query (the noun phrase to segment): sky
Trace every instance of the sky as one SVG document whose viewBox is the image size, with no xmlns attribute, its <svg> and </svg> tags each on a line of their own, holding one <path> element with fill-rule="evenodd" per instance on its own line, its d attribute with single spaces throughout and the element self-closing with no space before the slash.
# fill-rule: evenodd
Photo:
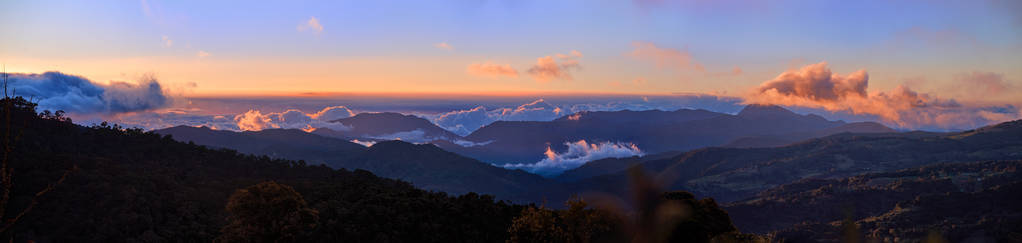
<svg viewBox="0 0 1022 243">
<path fill-rule="evenodd" d="M 703 94 L 740 99 L 748 103 L 771 103 L 869 117 L 898 128 L 962 129 L 1018 118 L 1022 110 L 1022 17 L 1022 3 L 1008 0 L 955 1 L 736 1 L 670 0 L 607 1 L 494 1 L 472 0 L 432 1 L 125 1 L 3 0 L 0 7 L 0 61 L 9 73 L 38 74 L 53 70 L 85 81 L 58 75 L 15 77 L 28 83 L 46 80 L 73 80 L 103 95 L 56 99 L 46 97 L 89 92 L 56 88 L 65 82 L 49 82 L 49 86 L 23 85 L 22 91 L 42 97 L 45 104 L 81 114 L 100 113 L 106 118 L 120 114 L 173 108 L 214 109 L 191 105 L 194 98 L 218 99 L 234 97 L 343 97 L 353 94 L 405 94 L 411 97 L 447 97 L 454 100 L 468 95 L 530 97 L 519 102 L 562 95 L 593 94 L 634 95 L 628 99 L 679 94 Z M 470 108 L 482 103 L 464 102 L 451 108 Z M 347 104 L 322 105 L 306 112 Z"/>
</svg>

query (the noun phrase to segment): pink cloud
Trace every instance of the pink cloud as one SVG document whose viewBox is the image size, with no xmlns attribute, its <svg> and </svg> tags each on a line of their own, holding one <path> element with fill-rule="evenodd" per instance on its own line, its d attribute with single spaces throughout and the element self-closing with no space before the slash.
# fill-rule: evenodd
<svg viewBox="0 0 1022 243">
<path fill-rule="evenodd" d="M 530 68 L 528 72 L 537 82 L 549 82 L 553 80 L 572 80 L 571 70 L 574 69 L 576 70 L 581 68 L 578 59 L 583 56 L 580 52 L 573 50 L 568 55 L 558 53 L 552 56 L 548 56 L 537 58 L 537 63 Z"/>
<path fill-rule="evenodd" d="M 473 75 L 485 77 L 495 78 L 503 76 L 510 77 L 518 77 L 518 71 L 513 68 L 508 64 L 497 64 L 489 62 L 484 63 L 477 63 L 469 65 L 466 69 L 466 72 Z"/>
<path fill-rule="evenodd" d="M 700 64 L 694 61 L 690 53 L 689 52 L 672 48 L 668 48 L 660 47 L 653 43 L 649 42 L 633 42 L 632 44 L 634 48 L 631 52 L 627 53 L 628 56 L 640 60 L 652 62 L 659 68 L 669 68 L 681 70 L 688 70 L 705 71 L 705 68 Z"/>
<path fill-rule="evenodd" d="M 891 124 L 904 128 L 936 127 L 948 129 L 972 128 L 995 122 L 1001 122 L 1020 118 L 1019 110 L 1010 105 L 987 107 L 963 104 L 951 99 L 944 99 L 928 94 L 916 92 L 903 85 L 887 92 L 867 93 L 869 75 L 863 69 L 844 76 L 832 73 L 825 62 L 805 66 L 798 70 L 787 71 L 762 84 L 746 97 L 745 103 L 772 104 L 804 107 L 821 108 L 831 111 L 846 111 L 855 114 L 874 115 Z"/>
</svg>

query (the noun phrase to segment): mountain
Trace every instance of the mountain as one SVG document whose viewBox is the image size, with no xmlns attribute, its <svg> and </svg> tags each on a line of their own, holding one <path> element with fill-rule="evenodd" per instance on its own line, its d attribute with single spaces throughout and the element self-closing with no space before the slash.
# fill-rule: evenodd
<svg viewBox="0 0 1022 243">
<path fill-rule="evenodd" d="M 437 126 L 431 122 L 425 119 L 411 115 L 404 115 L 399 113 L 387 112 L 380 113 L 361 113 L 351 117 L 339 119 L 331 122 L 339 123 L 350 129 L 344 130 L 334 130 L 326 128 L 315 129 L 313 133 L 325 136 L 339 138 L 347 140 L 356 139 L 363 141 L 382 141 L 399 139 L 414 142 L 427 142 L 435 140 L 455 140 L 462 137 Z"/>
<path fill-rule="evenodd" d="M 332 167 L 341 168 L 336 162 L 359 154 L 366 150 L 364 146 L 343 140 L 335 139 L 312 134 L 296 129 L 268 129 L 260 131 L 251 131 L 239 132 L 215 130 L 205 127 L 175 126 L 170 128 L 155 130 L 154 133 L 165 135 L 171 135 L 174 139 L 184 142 L 193 142 L 197 144 L 213 147 L 234 149 L 242 153 L 269 156 L 273 158 L 284 158 L 294 160 L 304 160 L 310 164 L 325 164 Z"/>
<path fill-rule="evenodd" d="M 363 170 L 336 170 L 321 166 L 309 166 L 299 162 L 240 154 L 234 150 L 216 149 L 174 141 L 167 136 L 103 124 L 92 127 L 77 126 L 65 118 L 37 115 L 30 102 L 8 98 L 0 101 L 0 117 L 8 117 L 8 122 L 0 122 L 0 130 L 9 135 L 20 134 L 18 139 L 4 135 L 8 151 L 13 186 L 3 219 L 5 224 L 13 222 L 13 227 L 4 229 L 0 236 L 14 242 L 212 242 L 229 222 L 226 207 L 233 192 L 270 180 L 285 185 L 300 195 L 299 200 L 319 219 L 313 219 L 315 229 L 294 236 L 298 242 L 448 242 L 504 242 L 508 237 L 508 228 L 524 207 L 493 200 L 492 196 L 471 193 L 459 196 L 421 190 L 405 182 L 381 178 Z M 278 208 L 256 208 L 254 212 L 274 215 Z M 27 208 L 32 209 L 14 221 L 15 216 Z M 275 224 L 289 225 L 295 223 L 279 220 Z M 264 195 L 272 203 L 275 195 Z"/>
<path fill-rule="evenodd" d="M 632 166 L 639 165 L 645 162 L 656 160 L 672 158 L 684 152 L 671 151 L 661 153 L 642 156 L 635 156 L 623 158 L 607 158 L 591 161 L 581 166 L 564 172 L 552 179 L 561 181 L 572 182 L 601 175 L 622 171 Z"/>
<path fill-rule="evenodd" d="M 670 189 L 690 191 L 699 195 L 712 197 L 720 201 L 727 202 L 749 198 L 761 191 L 808 178 L 839 178 L 874 172 L 891 171 L 940 163 L 988 160 L 1022 159 L 1022 121 L 1013 121 L 970 131 L 955 133 L 925 133 L 921 132 L 874 134 L 856 134 L 844 133 L 781 147 L 767 148 L 722 148 L 716 147 L 693 150 L 670 158 L 644 161 L 636 164 L 652 173 Z M 629 174 L 626 170 L 584 179 L 571 184 L 574 192 L 598 191 L 619 195 L 627 195 Z"/>
<path fill-rule="evenodd" d="M 220 148 L 236 149 L 240 152 L 292 160 L 303 160 L 327 165 L 333 168 L 358 169 L 366 170 L 383 177 L 407 181 L 419 188 L 457 194 L 473 192 L 497 195 L 502 199 L 531 202 L 540 198 L 525 197 L 526 193 L 537 187 L 557 187 L 558 182 L 545 179 L 537 175 L 518 170 L 508 170 L 445 151 L 431 144 L 418 145 L 400 141 L 381 141 L 367 148 L 341 139 L 323 136 L 298 130 L 271 129 L 259 131 L 233 132 L 182 126 L 154 131 L 155 133 L 169 135 L 175 140 Z"/>
<path fill-rule="evenodd" d="M 817 115 L 800 115 L 778 106 L 766 105 L 749 105 L 736 115 L 700 110 L 681 109 L 674 111 L 637 111 L 581 112 L 547 122 L 525 121 L 499 121 L 483 127 L 465 137 L 467 141 L 484 144 L 465 148 L 453 143 L 437 143 L 444 149 L 495 164 L 533 162 L 541 160 L 548 146 L 556 152 L 568 150 L 564 143 L 585 140 L 591 143 L 606 142 L 618 142 L 633 143 L 647 155 L 671 151 L 682 151 L 713 146 L 731 145 L 737 147 L 781 146 L 806 139 L 844 132 L 889 132 L 894 131 L 875 123 L 847 123 L 840 121 L 829 121 Z"/>
<path fill-rule="evenodd" d="M 488 164 L 450 152 L 441 149 L 431 144 L 415 144 L 399 141 L 387 141 L 377 143 L 370 147 L 368 151 L 350 160 L 344 161 L 344 168 L 355 168 L 367 170 L 384 177 L 408 181 L 421 189 L 442 191 L 454 194 L 461 194 L 469 192 L 477 192 L 497 195 L 504 199 L 512 199 L 516 201 L 531 201 L 538 198 L 523 198 L 522 195 L 540 187 L 556 187 L 557 183 L 537 175 L 518 170 L 509 170 Z"/>
<path fill-rule="evenodd" d="M 780 238 L 792 241 L 828 241 L 841 238 L 841 221 L 846 220 L 856 222 L 865 237 L 887 241 L 917 239 L 924 239 L 934 230 L 952 242 L 993 241 L 1000 237 L 1011 237 L 1022 229 L 1022 192 L 1022 161 L 994 161 L 933 165 L 890 172 L 874 173 L 838 179 L 807 179 L 761 192 L 754 198 L 724 205 L 737 226 L 744 231 L 759 233 L 776 232 Z"/>
<path fill-rule="evenodd" d="M 791 144 L 812 138 L 823 137 L 835 134 L 844 133 L 893 133 L 897 131 L 878 123 L 872 122 L 856 122 L 846 124 L 836 127 L 828 128 L 820 130 L 808 132 L 793 133 L 782 135 L 747 137 L 740 138 L 720 146 L 723 147 L 747 148 L 766 147 L 776 147 Z"/>
</svg>

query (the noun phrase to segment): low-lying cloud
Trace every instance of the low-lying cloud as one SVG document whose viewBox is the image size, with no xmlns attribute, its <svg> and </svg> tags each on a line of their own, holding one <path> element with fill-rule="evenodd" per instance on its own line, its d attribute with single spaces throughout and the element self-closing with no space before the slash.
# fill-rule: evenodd
<svg viewBox="0 0 1022 243">
<path fill-rule="evenodd" d="M 285 129 L 300 129 L 310 131 L 316 128 L 326 128 L 339 131 L 351 130 L 351 128 L 339 123 L 331 121 L 352 116 L 355 113 L 343 106 L 331 106 L 323 109 L 315 113 L 305 113 L 296 109 L 290 109 L 283 112 L 264 114 L 257 110 L 250 110 L 244 113 L 237 115 L 233 118 L 239 130 L 250 131 L 256 131 L 266 129 L 280 128 Z"/>
<path fill-rule="evenodd" d="M 787 71 L 761 85 L 746 99 L 746 103 L 762 103 L 817 108 L 833 111 L 876 116 L 885 122 L 901 128 L 916 129 L 968 129 L 992 123 L 1019 118 L 1019 109 L 1011 105 L 985 106 L 964 104 L 952 99 L 946 99 L 923 93 L 919 93 L 905 86 L 899 86 L 891 91 L 871 93 L 867 92 L 869 76 L 865 70 L 860 70 L 844 76 L 832 73 L 825 62 L 805 66 L 798 70 Z M 998 84 L 986 85 L 987 89 L 1003 89 Z M 992 83 L 988 80 L 980 82 Z"/>
<path fill-rule="evenodd" d="M 555 80 L 572 80 L 573 78 L 571 71 L 580 69 L 581 67 L 578 59 L 584 56 L 580 52 L 573 50 L 568 55 L 559 53 L 552 56 L 548 56 L 537 58 L 537 63 L 526 71 L 538 82 L 549 82 Z"/>
<path fill-rule="evenodd" d="M 425 143 L 440 139 L 447 139 L 445 138 L 439 138 L 425 135 L 427 134 L 421 129 L 415 129 L 415 130 L 399 132 L 388 134 L 373 136 L 366 136 L 366 137 L 377 140 L 399 140 L 407 142 L 416 143 Z"/>
<path fill-rule="evenodd" d="M 482 106 L 467 110 L 458 110 L 440 114 L 432 119 L 434 123 L 441 127 L 460 135 L 465 136 L 481 127 L 500 120 L 507 121 L 549 121 L 564 115 L 569 114 L 565 110 L 547 103 L 541 98 L 532 102 L 511 108 L 500 108 L 489 110 Z"/>
<path fill-rule="evenodd" d="M 618 158 L 636 156 L 642 156 L 643 152 L 634 144 L 630 143 L 610 142 L 590 143 L 585 140 L 580 140 L 576 142 L 565 142 L 569 149 L 561 154 L 553 151 L 549 146 L 544 154 L 545 158 L 535 163 L 527 164 L 522 163 L 518 164 L 507 164 L 500 166 L 509 169 L 520 169 L 547 177 L 555 176 L 565 171 L 579 167 L 591 161 L 607 158 Z"/>
<path fill-rule="evenodd" d="M 42 110 L 62 110 L 70 113 L 85 114 L 110 114 L 145 111 L 167 107 L 172 103 L 172 98 L 155 77 L 151 75 L 144 76 L 134 83 L 113 81 L 108 84 L 101 84 L 93 82 L 83 77 L 56 72 L 48 72 L 40 74 L 9 74 L 9 88 L 17 95 L 34 98 Z"/>
</svg>

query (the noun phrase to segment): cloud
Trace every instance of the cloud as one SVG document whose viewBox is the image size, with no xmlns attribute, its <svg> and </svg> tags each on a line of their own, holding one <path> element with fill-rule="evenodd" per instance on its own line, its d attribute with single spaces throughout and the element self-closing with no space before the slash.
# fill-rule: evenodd
<svg viewBox="0 0 1022 243">
<path fill-rule="evenodd" d="M 954 84 L 952 88 L 959 94 L 966 97 L 981 100 L 1009 94 L 1013 94 L 1019 91 L 1016 86 L 1004 79 L 1003 74 L 989 72 L 973 71 L 974 72 L 958 74 L 954 76 Z"/>
<path fill-rule="evenodd" d="M 825 62 L 804 66 L 801 70 L 785 72 L 776 78 L 761 85 L 758 90 L 760 93 L 771 90 L 785 96 L 803 97 L 815 101 L 834 101 L 850 97 L 867 97 L 866 89 L 868 85 L 868 75 L 865 70 L 859 70 L 845 77 L 840 76 L 832 73 Z"/>
<path fill-rule="evenodd" d="M 489 144 L 493 142 L 493 140 L 491 140 L 483 142 L 475 142 L 464 140 L 457 139 L 452 141 L 451 142 L 463 147 L 470 147 L 481 146 Z"/>
<path fill-rule="evenodd" d="M 373 141 L 361 141 L 357 139 L 354 139 L 350 141 L 350 142 L 362 145 L 366 147 L 370 147 L 372 146 L 377 142 Z"/>
<path fill-rule="evenodd" d="M 472 109 L 451 111 L 426 118 L 438 126 L 460 135 L 465 136 L 482 127 L 496 121 L 550 121 L 560 117 L 584 111 L 651 110 L 655 109 L 664 110 L 674 110 L 680 108 L 699 108 L 715 110 L 726 112 L 731 111 L 737 112 L 741 107 L 736 104 L 741 101 L 733 98 L 704 95 L 685 94 L 665 97 L 653 97 L 615 98 L 611 100 L 596 102 L 589 100 L 579 103 L 566 104 L 559 106 L 551 105 L 542 98 L 516 107 L 509 107 L 489 109 L 483 106 L 478 106 Z"/>
<path fill-rule="evenodd" d="M 634 144 L 630 143 L 608 142 L 594 143 L 590 143 L 585 140 L 580 140 L 576 142 L 566 142 L 565 145 L 568 146 L 568 150 L 562 153 L 554 152 L 549 146 L 544 154 L 545 158 L 537 162 L 530 164 L 507 164 L 500 166 L 509 169 L 520 169 L 547 177 L 555 176 L 565 171 L 579 167 L 591 161 L 607 158 L 616 158 L 636 156 L 642 156 L 643 152 Z"/>
<path fill-rule="evenodd" d="M 441 49 L 448 50 L 452 50 L 454 49 L 453 46 L 452 46 L 445 42 L 442 42 L 434 44 L 434 47 Z"/>
<path fill-rule="evenodd" d="M 681 70 L 688 70 L 705 71 L 705 68 L 700 64 L 694 61 L 690 53 L 686 51 L 670 48 L 666 48 L 660 47 L 653 43 L 649 42 L 637 42 L 632 43 L 634 49 L 626 55 L 639 60 L 652 62 L 659 68 L 669 68 Z"/>
<path fill-rule="evenodd" d="M 318 112 L 310 115 L 311 118 L 322 121 L 333 121 L 344 118 L 347 118 L 355 115 L 356 113 L 344 106 L 331 106 L 325 108 Z"/>
<path fill-rule="evenodd" d="M 18 95 L 34 98 L 42 109 L 51 110 L 61 110 L 72 113 L 85 114 L 110 114 L 151 110 L 165 107 L 171 104 L 173 99 L 154 76 L 150 75 L 143 76 L 137 81 L 133 83 L 114 81 L 109 84 L 98 84 L 80 76 L 64 74 L 59 72 L 48 72 L 41 74 L 9 74 L 9 88 Z"/>
<path fill-rule="evenodd" d="M 200 50 L 200 51 L 197 52 L 196 56 L 200 58 L 203 58 L 211 56 L 211 54 L 205 51 Z"/>
<path fill-rule="evenodd" d="M 327 128 L 332 130 L 343 131 L 352 129 L 340 123 L 331 122 L 335 120 L 352 116 L 354 112 L 343 106 L 331 106 L 323 109 L 318 112 L 309 114 L 296 109 L 291 109 L 278 113 L 270 113 L 264 114 L 257 110 L 251 110 L 233 117 L 238 129 L 246 131 L 255 131 L 278 128 L 285 129 L 301 129 L 306 131 L 310 131 L 316 128 Z"/>
<path fill-rule="evenodd" d="M 991 106 L 980 106 L 964 104 L 952 99 L 945 99 L 928 94 L 916 92 L 903 85 L 887 92 L 868 93 L 867 90 L 869 77 L 865 70 L 860 70 L 845 76 L 832 73 L 825 62 L 805 66 L 798 70 L 787 71 L 761 85 L 747 97 L 745 103 L 761 103 L 816 108 L 820 108 L 834 112 L 850 112 L 857 115 L 862 114 L 876 116 L 885 122 L 901 128 L 918 129 L 941 129 L 946 130 L 969 129 L 995 122 L 1000 122 L 1019 118 L 1019 109 L 1011 105 Z M 996 89 L 998 83 L 984 75 L 979 75 L 981 82 Z"/>
<path fill-rule="evenodd" d="M 538 82 L 549 82 L 553 80 L 572 80 L 573 78 L 570 72 L 573 69 L 577 70 L 581 68 L 578 59 L 583 56 L 580 52 L 573 50 L 567 55 L 558 53 L 553 56 L 548 56 L 537 58 L 537 63 L 530 68 L 527 72 Z"/>
<path fill-rule="evenodd" d="M 414 143 L 424 143 L 446 138 L 439 138 L 427 136 L 423 130 L 419 129 L 409 131 L 397 132 L 392 134 L 388 134 L 375 136 L 369 136 L 369 138 L 379 140 L 399 140 Z"/>
<path fill-rule="evenodd" d="M 481 127 L 498 120 L 509 121 L 549 121 L 567 114 L 565 110 L 547 103 L 543 99 L 539 99 L 532 102 L 511 108 L 500 108 L 489 110 L 482 106 L 467 110 L 458 110 L 440 114 L 431 120 L 439 126 L 460 135 L 467 135 Z"/>
<path fill-rule="evenodd" d="M 171 40 L 168 36 L 164 35 L 163 37 L 162 35 L 162 45 L 165 47 L 172 47 L 173 45 L 173 40 Z"/>
<path fill-rule="evenodd" d="M 223 115 L 195 114 L 193 110 L 173 109 L 163 109 L 161 110 L 146 112 L 139 112 L 121 115 L 111 119 L 105 119 L 93 117 L 84 117 L 80 119 L 76 119 L 75 122 L 81 124 L 95 124 L 104 121 L 115 122 L 126 127 L 133 127 L 142 128 L 148 130 L 159 129 L 181 125 L 197 127 L 206 127 L 217 130 L 229 130 L 234 131 L 241 130 L 237 127 L 237 123 L 232 119 L 233 115 Z"/>
<path fill-rule="evenodd" d="M 477 63 L 469 65 L 466 69 L 466 72 L 473 75 L 485 77 L 496 78 L 501 76 L 505 76 L 514 78 L 518 77 L 518 71 L 513 68 L 508 64 L 497 64 L 489 62 L 484 63 Z"/>
<path fill-rule="evenodd" d="M 273 128 L 281 128 L 277 125 L 272 123 L 269 116 L 264 116 L 260 111 L 256 110 L 250 110 L 245 113 L 235 116 L 234 120 L 240 130 L 249 131 L 256 131 Z"/>
<path fill-rule="evenodd" d="M 299 24 L 296 28 L 299 32 L 310 31 L 317 35 L 318 35 L 322 33 L 324 29 L 317 18 L 314 17 L 310 17 L 309 19 L 301 24 Z"/>
</svg>

